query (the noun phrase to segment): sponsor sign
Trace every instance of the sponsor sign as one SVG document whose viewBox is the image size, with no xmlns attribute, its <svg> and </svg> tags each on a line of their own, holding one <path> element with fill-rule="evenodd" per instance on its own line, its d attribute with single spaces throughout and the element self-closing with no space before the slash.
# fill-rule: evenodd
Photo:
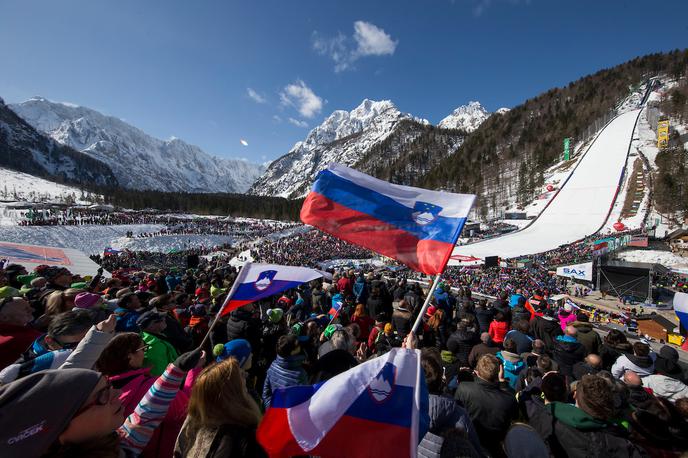
<svg viewBox="0 0 688 458">
<path fill-rule="evenodd" d="M 593 265 L 592 261 L 587 263 L 566 266 L 557 268 L 557 275 L 559 276 L 583 280 L 592 281 L 592 271 Z"/>
<path fill-rule="evenodd" d="M 648 247 L 648 237 L 646 236 L 632 236 L 630 241 L 627 246 L 642 247 Z"/>
</svg>

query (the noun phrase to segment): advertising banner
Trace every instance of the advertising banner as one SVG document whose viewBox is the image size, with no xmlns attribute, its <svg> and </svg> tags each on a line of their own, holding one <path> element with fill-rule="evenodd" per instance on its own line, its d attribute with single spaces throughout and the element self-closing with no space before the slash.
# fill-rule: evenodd
<svg viewBox="0 0 688 458">
<path fill-rule="evenodd" d="M 627 246 L 642 247 L 648 247 L 648 237 L 646 236 L 632 236 L 630 241 Z"/>
<path fill-rule="evenodd" d="M 587 263 L 579 264 L 560 267 L 557 268 L 557 275 L 559 276 L 583 280 L 592 281 L 592 273 L 593 265 L 592 261 Z"/>
</svg>

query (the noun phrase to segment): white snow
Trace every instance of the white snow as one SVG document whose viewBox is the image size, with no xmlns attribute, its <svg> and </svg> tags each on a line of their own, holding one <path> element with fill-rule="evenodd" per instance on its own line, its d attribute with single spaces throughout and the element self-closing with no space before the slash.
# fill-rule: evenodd
<svg viewBox="0 0 688 458">
<path fill-rule="evenodd" d="M 80 200 L 82 192 L 79 188 L 72 186 L 57 183 L 21 172 L 5 168 L 0 167 L 0 197 L 4 200 L 15 200 L 37 202 L 56 199 L 60 200 L 73 199 L 79 203 L 91 203 L 97 198 L 102 198 L 102 196 L 94 195 L 92 200 Z"/>
<path fill-rule="evenodd" d="M 113 242 L 123 237 L 130 231 L 136 234 L 144 232 L 157 232 L 165 227 L 161 225 L 142 224 L 144 225 L 94 225 L 72 226 L 0 226 L 0 240 L 9 242 L 42 245 L 64 248 L 71 248 L 90 254 L 102 253 L 105 247 L 112 246 Z M 143 239 L 153 243 L 155 238 Z"/>
<path fill-rule="evenodd" d="M 176 138 L 165 140 L 157 139 L 115 117 L 105 115 L 89 108 L 53 102 L 41 97 L 35 97 L 22 103 L 10 105 L 11 109 L 37 130 L 46 134 L 58 142 L 67 145 L 103 162 L 111 168 L 120 185 L 127 188 L 191 192 L 245 192 L 264 170 L 263 166 L 236 159 L 224 159 L 212 156 L 195 146 Z"/>
<path fill-rule="evenodd" d="M 491 115 L 478 101 L 470 101 L 467 105 L 461 106 L 457 108 L 449 115 L 443 119 L 438 123 L 438 127 L 449 129 L 459 129 L 464 130 L 469 133 L 474 131 Z"/>
<path fill-rule="evenodd" d="M 352 111 L 338 110 L 333 112 L 322 124 L 310 131 L 305 140 L 297 143 L 287 154 L 272 162 L 266 171 L 252 186 L 248 193 L 259 195 L 267 195 L 296 198 L 306 195 L 315 176 L 329 164 L 335 162 L 354 168 L 373 146 L 388 138 L 403 120 L 412 120 L 422 124 L 430 124 L 427 120 L 414 117 L 407 113 L 402 113 L 390 100 L 374 101 L 366 99 Z M 490 115 L 478 102 L 471 102 L 469 106 L 457 108 L 454 113 L 445 119 L 446 125 L 439 126 L 473 130 Z M 412 142 L 421 131 L 405 134 L 403 139 L 404 143 Z M 447 154 L 454 152 L 461 143 L 448 148 Z M 393 161 L 394 157 L 380 158 Z"/>
<path fill-rule="evenodd" d="M 606 126 L 591 145 L 566 184 L 534 223 L 526 229 L 500 237 L 473 244 L 455 247 L 454 255 L 475 256 L 481 258 L 488 256 L 497 256 L 508 258 L 547 251 L 583 238 L 596 232 L 605 222 L 610 208 L 614 201 L 617 185 L 627 157 L 628 146 L 633 134 L 634 124 L 639 113 L 638 108 L 618 116 Z"/>
<path fill-rule="evenodd" d="M 161 252 L 166 253 L 172 251 L 182 251 L 190 248 L 205 247 L 213 247 L 232 243 L 234 239 L 232 236 L 210 234 L 206 235 L 184 234 L 179 235 L 161 235 L 153 237 L 139 238 L 135 238 L 119 237 L 111 241 L 111 246 L 116 249 L 127 249 L 133 251 L 144 251 Z"/>
<path fill-rule="evenodd" d="M 673 269 L 688 269 L 688 258 L 680 256 L 669 251 L 651 250 L 637 250 L 633 249 L 620 252 L 616 254 L 616 257 L 629 262 L 657 263 Z"/>
</svg>

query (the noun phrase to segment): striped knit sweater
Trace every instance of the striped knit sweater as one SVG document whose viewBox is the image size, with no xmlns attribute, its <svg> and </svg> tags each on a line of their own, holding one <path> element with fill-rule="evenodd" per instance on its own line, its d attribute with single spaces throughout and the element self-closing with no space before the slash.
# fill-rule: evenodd
<svg viewBox="0 0 688 458">
<path fill-rule="evenodd" d="M 132 414 L 126 419 L 124 424 L 118 429 L 121 449 L 129 456 L 138 456 L 150 440 L 155 430 L 163 420 L 184 379 L 185 372 L 170 364 L 165 371 L 155 382 L 140 402 Z"/>
</svg>

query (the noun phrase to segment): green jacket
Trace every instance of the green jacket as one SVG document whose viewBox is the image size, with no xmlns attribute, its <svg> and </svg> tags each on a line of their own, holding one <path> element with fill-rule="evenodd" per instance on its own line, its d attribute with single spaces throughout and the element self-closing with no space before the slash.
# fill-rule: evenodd
<svg viewBox="0 0 688 458">
<path fill-rule="evenodd" d="M 559 421 L 569 426 L 577 429 L 581 431 L 591 431 L 603 429 L 609 425 L 607 422 L 600 420 L 594 418 L 581 409 L 573 405 L 559 402 L 552 402 L 544 407 L 549 410 L 553 417 Z"/>
<path fill-rule="evenodd" d="M 151 367 L 151 375 L 158 377 L 163 373 L 168 365 L 176 360 L 179 355 L 175 348 L 162 336 L 155 335 L 144 331 L 140 334 L 144 343 L 150 346 L 145 355 L 143 363 L 144 367 Z"/>
</svg>

